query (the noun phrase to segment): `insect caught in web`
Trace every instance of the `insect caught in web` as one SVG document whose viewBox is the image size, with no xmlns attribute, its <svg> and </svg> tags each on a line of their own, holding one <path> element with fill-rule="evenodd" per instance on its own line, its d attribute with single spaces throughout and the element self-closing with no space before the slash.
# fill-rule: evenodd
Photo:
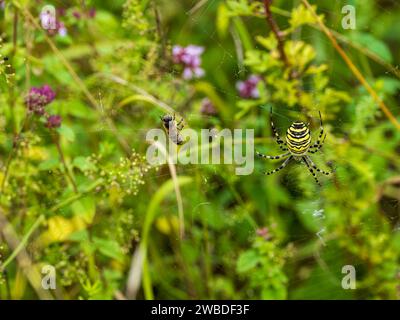
<svg viewBox="0 0 400 320">
<path fill-rule="evenodd" d="M 301 162 L 303 161 L 319 186 L 320 184 L 316 176 L 316 172 L 319 172 L 328 176 L 331 173 L 320 169 L 317 167 L 308 154 L 318 152 L 322 147 L 326 137 L 323 127 L 321 114 L 319 111 L 320 121 L 320 132 L 317 141 L 313 144 L 311 144 L 311 137 L 308 125 L 300 121 L 296 121 L 288 128 L 286 136 L 286 141 L 282 140 L 275 127 L 272 120 L 272 107 L 270 112 L 271 118 L 271 126 L 277 142 L 281 150 L 286 151 L 286 153 L 276 156 L 271 156 L 265 155 L 256 151 L 256 154 L 260 157 L 267 159 L 279 159 L 286 158 L 286 160 L 277 168 L 269 172 L 265 172 L 266 175 L 271 175 L 281 170 L 287 166 L 290 161 L 294 159 Z"/>
<path fill-rule="evenodd" d="M 177 122 L 175 119 L 176 119 L 175 114 L 173 116 L 168 114 L 161 117 L 161 119 L 164 127 L 169 137 L 172 141 L 174 143 L 178 145 L 182 145 L 184 143 L 184 139 L 180 133 L 184 126 L 183 119 L 182 117 L 181 120 Z"/>
</svg>

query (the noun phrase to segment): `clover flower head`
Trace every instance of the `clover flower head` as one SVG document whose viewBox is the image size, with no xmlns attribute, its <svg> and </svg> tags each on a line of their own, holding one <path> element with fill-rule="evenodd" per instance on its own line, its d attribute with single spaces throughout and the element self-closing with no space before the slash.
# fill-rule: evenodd
<svg viewBox="0 0 400 320">
<path fill-rule="evenodd" d="M 65 37 L 68 33 L 64 23 L 62 22 L 57 22 L 57 26 L 58 34 L 63 37 Z"/>
<path fill-rule="evenodd" d="M 94 18 L 96 15 L 96 9 L 93 7 L 89 9 L 88 14 L 89 18 Z"/>
<path fill-rule="evenodd" d="M 33 87 L 31 88 L 25 101 L 29 111 L 33 112 L 38 115 L 43 115 L 45 112 L 45 106 L 52 102 L 54 100 L 55 96 L 55 92 L 47 85 L 45 85 L 41 87 Z"/>
<path fill-rule="evenodd" d="M 57 115 L 50 115 L 49 117 L 48 115 L 47 121 L 45 125 L 46 127 L 51 129 L 53 128 L 57 128 L 61 126 L 62 119 L 61 116 Z"/>
<path fill-rule="evenodd" d="M 200 112 L 203 114 L 208 115 L 214 115 L 218 112 L 217 111 L 214 105 L 209 98 L 205 98 L 202 100 Z"/>
<path fill-rule="evenodd" d="M 79 11 L 75 10 L 75 12 L 74 10 L 72 14 L 76 19 L 80 19 L 81 17 L 81 15 Z"/>
</svg>

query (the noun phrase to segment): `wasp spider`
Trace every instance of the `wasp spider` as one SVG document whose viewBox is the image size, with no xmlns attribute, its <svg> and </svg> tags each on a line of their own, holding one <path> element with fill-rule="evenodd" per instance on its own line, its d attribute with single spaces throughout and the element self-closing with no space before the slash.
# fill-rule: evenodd
<svg viewBox="0 0 400 320">
<path fill-rule="evenodd" d="M 262 154 L 256 151 L 257 155 L 266 159 L 277 159 L 286 158 L 286 159 L 281 166 L 269 172 L 265 172 L 266 175 L 270 175 L 279 171 L 285 167 L 293 159 L 304 162 L 310 172 L 313 176 L 318 185 L 320 184 L 316 176 L 316 171 L 328 175 L 331 173 L 322 170 L 317 167 L 307 153 L 315 153 L 319 151 L 323 145 L 326 137 L 323 127 L 321 114 L 319 111 L 320 121 L 320 132 L 317 141 L 313 144 L 311 144 L 311 137 L 308 125 L 303 122 L 297 121 L 295 122 L 288 128 L 286 136 L 286 141 L 283 141 L 279 135 L 272 121 L 272 107 L 271 109 L 271 126 L 277 142 L 281 150 L 286 151 L 286 153 L 276 156 L 270 156 Z"/>
</svg>

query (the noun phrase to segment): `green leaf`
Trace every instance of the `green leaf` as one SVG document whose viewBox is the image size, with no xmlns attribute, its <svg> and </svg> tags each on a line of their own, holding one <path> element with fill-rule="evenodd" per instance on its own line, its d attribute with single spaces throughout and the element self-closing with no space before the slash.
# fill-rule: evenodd
<svg viewBox="0 0 400 320">
<path fill-rule="evenodd" d="M 251 6 L 248 4 L 247 0 L 238 0 L 234 1 L 231 0 L 227 1 L 227 5 L 234 15 L 252 15 L 253 11 Z"/>
<path fill-rule="evenodd" d="M 96 208 L 95 206 L 94 199 L 91 197 L 87 197 L 76 201 L 71 204 L 71 208 L 75 216 L 77 216 L 82 217 L 84 221 L 88 224 L 92 223 L 93 219 L 95 215 Z"/>
<path fill-rule="evenodd" d="M 69 127 L 68 126 L 63 124 L 60 128 L 57 129 L 57 130 L 61 136 L 67 140 L 69 142 L 73 142 L 75 139 L 75 134 L 73 130 Z"/>
<path fill-rule="evenodd" d="M 123 252 L 121 248 L 117 242 L 113 240 L 105 239 L 94 237 L 93 239 L 93 243 L 96 248 L 100 253 L 109 258 L 114 259 L 122 263 L 123 262 L 125 257 Z"/>
<path fill-rule="evenodd" d="M 376 81 L 382 81 L 382 90 L 386 93 L 391 94 L 395 94 L 400 88 L 400 81 L 397 79 L 386 77 L 381 77 Z"/>
<path fill-rule="evenodd" d="M 306 8 L 302 3 L 301 5 L 300 5 L 296 8 L 292 10 L 291 18 L 290 18 L 289 22 L 291 26 L 292 30 L 304 24 L 313 24 L 317 22 L 317 20 L 314 16 L 311 11 Z M 315 13 L 316 11 L 316 6 L 312 6 L 314 11 Z"/>
<path fill-rule="evenodd" d="M 93 120 L 97 118 L 95 113 L 91 112 L 87 112 L 90 110 L 90 107 L 88 106 L 83 102 L 79 100 L 66 100 L 64 101 L 58 101 L 59 109 L 66 113 L 75 117 L 85 119 L 89 119 Z"/>
<path fill-rule="evenodd" d="M 74 158 L 72 165 L 73 163 L 73 166 L 81 170 L 82 172 L 90 170 L 96 170 L 96 166 L 86 157 L 81 156 Z"/>
<path fill-rule="evenodd" d="M 87 230 L 83 229 L 78 231 L 77 231 L 70 234 L 68 238 L 69 240 L 79 242 L 85 242 L 89 240 L 89 234 Z"/>
<path fill-rule="evenodd" d="M 38 169 L 44 171 L 54 169 L 58 167 L 59 165 L 59 160 L 56 158 L 51 158 L 49 159 L 44 161 L 39 164 Z"/>
<path fill-rule="evenodd" d="M 257 265 L 260 260 L 260 257 L 255 250 L 248 250 L 240 255 L 237 262 L 237 272 L 239 273 L 243 273 L 248 271 L 252 269 Z"/>
<path fill-rule="evenodd" d="M 387 45 L 382 41 L 374 37 L 373 35 L 366 33 L 356 32 L 358 33 L 352 33 L 349 37 L 350 40 L 355 42 L 362 46 L 366 47 L 368 49 L 376 54 L 385 61 L 389 63 L 392 63 L 393 59 L 391 52 Z"/>
</svg>

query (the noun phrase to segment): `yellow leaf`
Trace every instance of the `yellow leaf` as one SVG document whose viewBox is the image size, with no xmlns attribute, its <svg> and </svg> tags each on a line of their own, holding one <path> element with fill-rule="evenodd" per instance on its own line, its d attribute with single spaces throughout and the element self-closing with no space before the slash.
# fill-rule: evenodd
<svg viewBox="0 0 400 320">
<path fill-rule="evenodd" d="M 70 235 L 75 232 L 86 228 L 87 224 L 84 218 L 79 216 L 75 216 L 70 219 L 60 216 L 55 216 L 48 219 L 48 230 L 43 233 L 38 240 L 38 245 L 46 245 L 53 242 L 61 242 L 67 240 Z"/>
<path fill-rule="evenodd" d="M 177 232 L 179 228 L 179 219 L 175 216 L 167 217 L 163 216 L 158 218 L 155 223 L 158 230 L 162 233 L 167 235 L 171 234 L 171 227 L 173 228 L 174 232 Z"/>
<path fill-rule="evenodd" d="M 39 161 L 47 159 L 48 155 L 48 154 L 45 148 L 36 146 L 29 147 L 31 148 L 26 149 L 26 153 L 25 156 L 30 159 Z"/>
</svg>

